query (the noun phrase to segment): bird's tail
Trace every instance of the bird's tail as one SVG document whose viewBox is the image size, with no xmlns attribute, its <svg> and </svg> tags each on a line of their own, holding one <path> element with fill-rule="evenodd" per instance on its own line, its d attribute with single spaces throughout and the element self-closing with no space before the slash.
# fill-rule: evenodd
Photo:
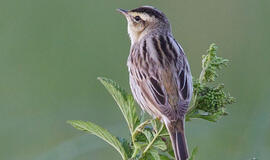
<svg viewBox="0 0 270 160">
<path fill-rule="evenodd" d="M 183 119 L 179 119 L 176 123 L 170 123 L 166 124 L 167 129 L 170 135 L 170 138 L 172 143 L 173 151 L 174 149 L 175 160 L 186 160 L 189 158 L 187 142 L 186 141 L 184 130 L 184 124 L 185 122 L 184 117 Z"/>
</svg>

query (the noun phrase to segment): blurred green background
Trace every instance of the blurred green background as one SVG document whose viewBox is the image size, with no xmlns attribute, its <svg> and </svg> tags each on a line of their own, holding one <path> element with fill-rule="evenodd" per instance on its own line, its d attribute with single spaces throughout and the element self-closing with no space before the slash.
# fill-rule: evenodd
<svg viewBox="0 0 270 160">
<path fill-rule="evenodd" d="M 116 12 L 116 8 L 130 9 L 143 5 L 153 5 L 166 13 L 172 25 L 174 36 L 182 45 L 188 57 L 194 77 L 198 77 L 201 67 L 201 56 L 213 41 L 219 46 L 218 54 L 231 60 L 230 66 L 221 73 L 219 80 L 225 83 L 227 90 L 237 99 L 237 103 L 228 107 L 229 115 L 216 123 L 212 123 L 201 120 L 195 120 L 186 124 L 187 136 L 190 149 L 199 146 L 197 160 L 246 160 L 256 157 L 260 160 L 270 159 L 270 89 L 269 85 L 270 77 L 270 18 L 270 0 L 174 0 L 131 0 L 27 0 L 0 0 L 0 160 L 119 160 L 121 156 L 109 146 L 99 139 L 76 130 L 66 123 L 66 120 L 90 120 L 110 130 L 113 134 L 126 137 L 128 133 L 124 120 L 114 101 L 100 83 L 95 78 L 99 76 L 105 76 L 113 79 L 129 90 L 126 62 L 130 46 L 125 18 Z"/>
</svg>

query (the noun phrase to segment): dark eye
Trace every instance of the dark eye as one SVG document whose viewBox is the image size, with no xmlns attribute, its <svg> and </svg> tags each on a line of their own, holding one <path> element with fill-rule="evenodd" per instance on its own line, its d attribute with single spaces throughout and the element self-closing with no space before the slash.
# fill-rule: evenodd
<svg viewBox="0 0 270 160">
<path fill-rule="evenodd" d="M 133 18 L 137 21 L 141 20 L 142 19 L 138 16 L 136 16 Z"/>
</svg>

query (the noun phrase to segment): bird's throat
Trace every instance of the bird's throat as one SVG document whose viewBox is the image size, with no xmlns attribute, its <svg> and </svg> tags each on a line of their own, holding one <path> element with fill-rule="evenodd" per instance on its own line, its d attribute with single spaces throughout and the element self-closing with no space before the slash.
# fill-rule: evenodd
<svg viewBox="0 0 270 160">
<path fill-rule="evenodd" d="M 131 41 L 131 45 L 132 44 L 139 42 L 147 33 L 148 35 L 148 30 L 146 29 L 143 30 L 138 32 L 139 31 L 135 31 L 128 27 L 128 33 Z"/>
</svg>

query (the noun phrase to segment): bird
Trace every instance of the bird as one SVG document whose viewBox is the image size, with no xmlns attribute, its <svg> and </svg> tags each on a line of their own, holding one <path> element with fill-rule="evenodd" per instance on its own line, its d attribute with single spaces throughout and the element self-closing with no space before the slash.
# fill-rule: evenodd
<svg viewBox="0 0 270 160">
<path fill-rule="evenodd" d="M 188 148 L 185 133 L 185 115 L 192 97 L 193 90 L 192 77 L 188 61 L 183 49 L 179 43 L 174 39 L 169 21 L 165 14 L 159 10 L 151 6 L 142 6 L 131 10 L 117 9 L 120 13 L 124 15 L 127 21 L 127 29 L 131 42 L 130 53 L 128 57 L 127 63 L 129 74 L 129 81 L 131 90 L 135 100 L 136 100 L 140 107 L 154 118 L 160 120 L 166 127 L 169 133 L 175 158 L 177 160 L 185 160 L 189 158 Z"/>
</svg>

